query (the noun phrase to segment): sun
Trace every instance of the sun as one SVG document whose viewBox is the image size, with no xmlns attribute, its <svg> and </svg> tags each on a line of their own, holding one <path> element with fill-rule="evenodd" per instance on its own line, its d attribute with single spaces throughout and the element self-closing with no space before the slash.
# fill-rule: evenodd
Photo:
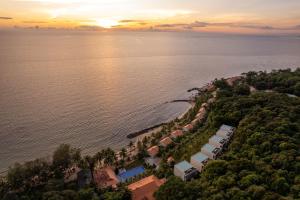
<svg viewBox="0 0 300 200">
<path fill-rule="evenodd" d="M 102 26 L 100 27 L 106 28 L 108 29 L 113 27 L 119 25 L 118 21 L 117 20 L 105 19 L 101 19 L 97 20 L 97 25 Z"/>
</svg>

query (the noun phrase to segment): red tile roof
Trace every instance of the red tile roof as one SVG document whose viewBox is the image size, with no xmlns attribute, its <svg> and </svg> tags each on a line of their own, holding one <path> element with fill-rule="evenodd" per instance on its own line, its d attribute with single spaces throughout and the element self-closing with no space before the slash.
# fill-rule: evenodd
<svg viewBox="0 0 300 200">
<path fill-rule="evenodd" d="M 192 130 L 193 129 L 193 125 L 192 124 L 188 124 L 185 126 L 183 127 L 188 130 Z"/>
<path fill-rule="evenodd" d="M 119 182 L 115 173 L 113 169 L 109 167 L 105 167 L 107 168 L 98 169 L 100 170 L 95 170 L 94 175 L 95 182 L 99 188 L 105 188 L 110 186 L 115 187 L 116 187 L 117 183 Z"/>
<path fill-rule="evenodd" d="M 152 157 L 154 157 L 158 154 L 159 150 L 159 147 L 157 146 L 153 146 L 151 147 L 147 150 L 148 154 Z"/>
<path fill-rule="evenodd" d="M 175 130 L 177 131 L 173 131 L 171 134 L 171 137 L 176 138 L 183 135 L 183 132 L 180 130 Z"/>
<path fill-rule="evenodd" d="M 154 192 L 163 184 L 165 183 L 166 179 L 158 179 L 156 176 L 152 175 L 133 183 L 128 186 L 129 191 L 130 189 L 132 193 L 132 200 L 155 200 L 155 198 L 153 196 Z"/>
<path fill-rule="evenodd" d="M 165 147 L 169 145 L 173 142 L 171 138 L 169 137 L 167 137 L 165 138 L 161 140 L 160 139 L 160 144 Z"/>
</svg>

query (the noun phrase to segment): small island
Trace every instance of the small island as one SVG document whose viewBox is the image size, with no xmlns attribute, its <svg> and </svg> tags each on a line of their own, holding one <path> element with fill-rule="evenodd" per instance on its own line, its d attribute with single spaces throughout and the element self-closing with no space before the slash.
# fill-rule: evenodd
<svg viewBox="0 0 300 200">
<path fill-rule="evenodd" d="M 67 144 L 62 144 L 56 149 L 51 158 L 41 158 L 21 164 L 17 163 L 9 168 L 6 174 L 1 177 L 0 184 L 0 197 L 4 200 L 35 199 L 50 200 L 57 199 L 100 200 L 154 199 L 158 200 L 177 199 L 258 199 L 266 200 L 281 199 L 300 199 L 300 193 L 300 97 L 300 68 L 293 70 L 288 69 L 256 72 L 252 71 L 231 78 L 217 79 L 202 87 L 195 87 L 188 91 L 199 91 L 193 100 L 193 106 L 180 118 L 128 135 L 129 138 L 139 137 L 117 152 L 109 148 L 100 150 L 94 155 L 82 155 L 80 150 Z"/>
</svg>

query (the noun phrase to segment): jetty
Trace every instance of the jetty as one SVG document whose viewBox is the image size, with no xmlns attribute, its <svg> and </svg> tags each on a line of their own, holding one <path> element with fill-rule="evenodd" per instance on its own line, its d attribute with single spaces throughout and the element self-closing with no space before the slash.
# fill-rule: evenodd
<svg viewBox="0 0 300 200">
<path fill-rule="evenodd" d="M 156 125 L 155 125 L 144 129 L 140 131 L 134 132 L 127 135 L 128 140 L 129 139 L 132 139 L 136 137 L 144 134 L 155 129 L 159 127 L 168 124 L 166 123 L 161 123 Z"/>
</svg>

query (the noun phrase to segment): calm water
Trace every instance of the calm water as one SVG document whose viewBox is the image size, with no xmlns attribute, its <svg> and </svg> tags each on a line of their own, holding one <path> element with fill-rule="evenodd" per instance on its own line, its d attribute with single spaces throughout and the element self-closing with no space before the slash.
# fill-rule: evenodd
<svg viewBox="0 0 300 200">
<path fill-rule="evenodd" d="M 23 161 L 38 157 L 49 155 L 60 143 L 68 143 L 76 147 L 80 147 L 85 153 L 93 153 L 105 147 L 120 148 L 128 143 L 127 134 L 176 117 L 187 109 L 188 105 L 184 103 L 163 104 L 167 101 L 188 96 L 187 89 L 204 84 L 217 77 L 232 76 L 251 70 L 268 70 L 287 67 L 294 68 L 300 65 L 300 39 L 295 37 L 213 36 L 191 33 L 110 33 L 46 31 L 15 31 L 11 32 L 1 31 L 0 36 L 0 172 L 16 161 Z"/>
</svg>

